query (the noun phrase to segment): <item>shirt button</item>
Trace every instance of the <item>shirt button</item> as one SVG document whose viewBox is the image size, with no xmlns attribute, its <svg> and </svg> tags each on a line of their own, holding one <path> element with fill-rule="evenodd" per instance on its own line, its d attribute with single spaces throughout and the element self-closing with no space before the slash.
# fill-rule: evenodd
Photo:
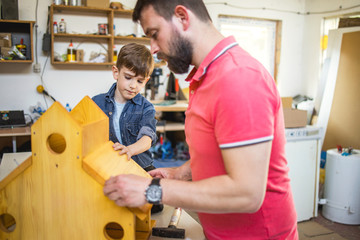
<svg viewBox="0 0 360 240">
<path fill-rule="evenodd" d="M 194 90 L 191 90 L 191 94 L 194 94 Z"/>
<path fill-rule="evenodd" d="M 109 115 L 112 115 L 112 112 L 109 112 Z"/>
</svg>

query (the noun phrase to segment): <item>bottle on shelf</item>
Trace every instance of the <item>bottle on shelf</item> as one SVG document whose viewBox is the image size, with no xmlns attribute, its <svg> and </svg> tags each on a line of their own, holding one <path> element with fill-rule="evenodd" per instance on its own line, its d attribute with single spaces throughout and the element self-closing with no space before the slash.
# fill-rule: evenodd
<svg viewBox="0 0 360 240">
<path fill-rule="evenodd" d="M 113 63 L 116 63 L 117 61 L 117 51 L 115 45 L 113 47 Z"/>
<path fill-rule="evenodd" d="M 66 21 L 65 23 L 64 19 L 61 19 L 60 23 L 59 21 L 58 32 L 61 33 L 66 33 Z"/>
<path fill-rule="evenodd" d="M 70 62 L 74 62 L 76 61 L 75 57 L 76 59 L 75 49 L 74 51 L 72 40 L 70 40 L 70 42 L 69 46 L 67 50 L 67 61 Z"/>
<path fill-rule="evenodd" d="M 54 34 L 58 33 L 58 26 L 56 20 L 53 24 L 53 32 Z"/>
<path fill-rule="evenodd" d="M 23 37 L 22 39 L 21 37 L 20 44 L 17 44 L 16 47 L 26 58 L 26 45 L 24 43 Z"/>
<path fill-rule="evenodd" d="M 66 103 L 66 107 L 65 107 L 68 112 L 70 112 L 72 110 L 69 104 L 70 103 Z"/>
</svg>

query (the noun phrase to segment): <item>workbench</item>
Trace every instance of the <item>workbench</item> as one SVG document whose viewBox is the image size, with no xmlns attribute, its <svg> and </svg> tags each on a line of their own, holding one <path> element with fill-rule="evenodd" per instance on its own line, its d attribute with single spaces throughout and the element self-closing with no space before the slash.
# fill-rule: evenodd
<svg viewBox="0 0 360 240">
<path fill-rule="evenodd" d="M 0 128 L 0 137 L 11 137 L 12 139 L 12 146 L 14 154 L 16 151 L 17 153 L 17 139 L 15 138 L 22 136 L 30 136 L 31 134 L 31 127 L 17 127 L 15 128 Z"/>
</svg>

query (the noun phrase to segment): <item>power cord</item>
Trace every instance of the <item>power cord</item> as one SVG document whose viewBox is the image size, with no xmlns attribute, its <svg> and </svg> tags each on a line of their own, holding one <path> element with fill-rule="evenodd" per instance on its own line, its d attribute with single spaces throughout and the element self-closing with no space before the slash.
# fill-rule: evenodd
<svg viewBox="0 0 360 240">
<path fill-rule="evenodd" d="M 360 7 L 360 4 L 355 5 L 350 7 L 344 8 L 343 8 L 340 4 L 339 9 L 325 11 L 315 12 L 301 12 L 286 10 L 272 8 L 262 7 L 244 7 L 228 3 L 229 2 L 208 2 L 210 3 L 205 3 L 205 5 L 223 5 L 235 8 L 241 9 L 245 9 L 250 10 L 248 9 L 255 10 L 268 10 L 273 11 L 282 12 L 300 15 L 311 15 L 320 14 L 333 13 L 341 11 L 353 9 L 359 7 Z"/>
</svg>

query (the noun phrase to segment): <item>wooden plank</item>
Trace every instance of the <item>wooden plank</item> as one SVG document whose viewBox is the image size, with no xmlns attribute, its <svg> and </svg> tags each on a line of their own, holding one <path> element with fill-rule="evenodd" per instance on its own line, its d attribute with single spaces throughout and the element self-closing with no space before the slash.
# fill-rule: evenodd
<svg viewBox="0 0 360 240">
<path fill-rule="evenodd" d="M 360 39 L 360 31 L 343 33 L 342 42 L 340 52 L 340 58 L 334 94 L 329 118 L 324 141 L 322 149 L 325 150 L 335 148 L 339 145 L 346 147 L 352 147 L 356 149 L 360 149 L 360 127 L 359 123 L 360 113 L 360 96 L 359 92 L 360 88 L 360 83 L 359 79 L 360 73 L 360 49 L 359 45 Z"/>
<path fill-rule="evenodd" d="M 180 111 L 186 111 L 188 106 L 188 101 L 186 100 L 177 100 L 175 104 L 167 105 L 165 100 L 158 100 L 156 101 L 151 101 L 152 105 L 153 104 L 156 111 L 169 112 Z"/>
<path fill-rule="evenodd" d="M 98 182 L 102 185 L 104 185 L 105 181 L 112 176 L 123 174 L 134 174 L 145 177 L 151 178 L 151 176 L 140 166 L 133 160 L 128 160 L 126 155 L 119 155 L 118 152 L 113 149 L 114 142 L 110 141 L 99 147 L 89 155 L 83 159 L 82 164 L 84 170 Z M 138 208 L 130 208 L 140 219 L 144 219 L 147 215 L 152 206 L 151 204 L 147 204 L 143 206 Z"/>
<path fill-rule="evenodd" d="M 8 184 L 32 164 L 31 152 L 23 152 L 21 153 L 5 153 L 3 156 L 0 167 L 0 190 L 4 188 Z"/>
<path fill-rule="evenodd" d="M 21 136 L 29 136 L 31 135 L 31 131 L 30 127 L 17 127 L 15 128 L 0 128 L 0 137 L 4 137 Z"/>
</svg>

